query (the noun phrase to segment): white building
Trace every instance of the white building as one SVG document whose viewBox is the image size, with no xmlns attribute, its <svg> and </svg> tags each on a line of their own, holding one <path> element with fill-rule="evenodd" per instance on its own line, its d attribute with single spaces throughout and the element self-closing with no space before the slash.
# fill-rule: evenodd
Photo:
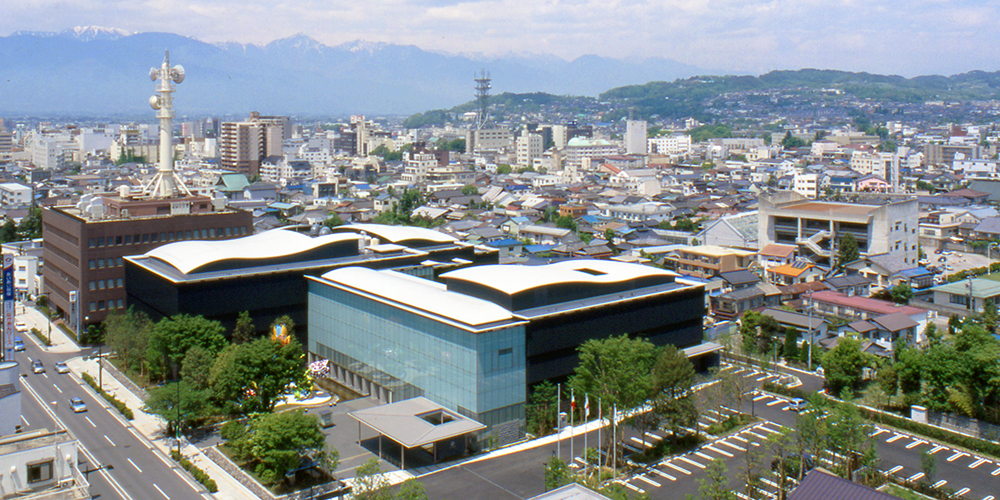
<svg viewBox="0 0 1000 500">
<path fill-rule="evenodd" d="M 583 158 L 593 158 L 619 154 L 619 147 L 613 142 L 603 139 L 593 139 L 581 137 L 575 137 L 568 141 L 566 148 L 565 165 L 581 166 Z"/>
<path fill-rule="evenodd" d="M 815 199 L 818 197 L 819 179 L 819 174 L 813 173 L 801 173 L 797 172 L 794 177 L 792 190 L 810 199 Z"/>
<path fill-rule="evenodd" d="M 897 155 L 893 153 L 879 152 L 866 152 L 855 150 L 851 157 L 850 164 L 850 168 L 862 174 L 871 174 L 882 178 L 889 182 L 892 192 L 897 192 L 899 184 L 899 160 Z"/>
<path fill-rule="evenodd" d="M 9 207 L 30 205 L 32 201 L 32 188 L 16 183 L 2 183 L 0 186 L 0 203 L 4 207 Z"/>
<path fill-rule="evenodd" d="M 33 133 L 31 145 L 31 162 L 40 169 L 47 170 L 59 168 L 73 160 L 78 147 L 76 143 L 68 133 L 51 134 Z"/>
<path fill-rule="evenodd" d="M 543 140 L 542 136 L 538 134 L 529 133 L 523 135 L 517 139 L 516 144 L 517 165 L 524 167 L 532 166 L 534 159 L 542 156 L 543 148 Z"/>
<path fill-rule="evenodd" d="M 640 120 L 627 120 L 626 125 L 626 133 L 624 138 L 626 154 L 647 154 L 648 149 L 647 140 L 647 122 Z"/>
<path fill-rule="evenodd" d="M 648 149 L 650 153 L 666 155 L 679 155 L 689 153 L 692 145 L 690 136 L 685 134 L 671 134 L 673 135 L 650 138 L 648 140 Z"/>
<path fill-rule="evenodd" d="M 89 484 L 78 467 L 78 441 L 71 436 L 67 430 L 48 431 L 44 430 L 36 430 L 0 438 L 0 468 L 3 472 L 0 476 L 0 495 L 4 498 L 79 500 L 90 499 Z"/>
<path fill-rule="evenodd" d="M 429 171 L 438 166 L 438 160 L 433 154 L 425 153 L 408 153 L 404 154 L 404 171 L 401 179 L 409 185 L 415 185 L 423 183 L 427 181 Z"/>
<path fill-rule="evenodd" d="M 39 277 L 38 270 L 38 265 L 39 257 L 31 255 L 16 255 L 14 258 L 14 270 L 15 292 L 18 296 L 26 296 L 33 297 L 37 296 L 39 292 L 38 281 Z"/>
</svg>

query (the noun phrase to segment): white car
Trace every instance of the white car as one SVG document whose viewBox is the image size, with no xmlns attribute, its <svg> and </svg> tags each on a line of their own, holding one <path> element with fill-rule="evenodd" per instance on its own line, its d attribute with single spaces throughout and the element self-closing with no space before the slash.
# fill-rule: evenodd
<svg viewBox="0 0 1000 500">
<path fill-rule="evenodd" d="M 77 397 L 73 397 L 69 399 L 70 407 L 74 413 L 87 412 L 87 407 L 85 403 L 81 398 Z"/>
<path fill-rule="evenodd" d="M 66 363 L 61 361 L 59 361 L 54 363 L 54 366 L 57 373 L 62 374 L 69 373 L 70 370 Z"/>
</svg>

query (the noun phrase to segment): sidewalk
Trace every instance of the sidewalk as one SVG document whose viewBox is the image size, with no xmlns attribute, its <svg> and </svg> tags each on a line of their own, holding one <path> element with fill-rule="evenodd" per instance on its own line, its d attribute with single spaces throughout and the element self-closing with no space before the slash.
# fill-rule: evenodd
<svg viewBox="0 0 1000 500">
<path fill-rule="evenodd" d="M 179 464 L 170 458 L 170 449 L 176 449 L 176 441 L 165 435 L 166 423 L 160 417 L 142 412 L 143 401 L 112 376 L 107 375 L 103 377 L 103 389 L 125 403 L 134 412 L 134 420 L 130 421 L 121 418 L 127 427 L 132 427 L 153 445 L 167 463 L 182 471 Z M 208 474 L 217 484 L 219 491 L 211 496 L 215 498 L 229 500 L 254 500 L 259 498 L 205 455 L 200 449 L 183 439 L 181 449 L 182 455 Z M 83 360 L 94 349 L 78 347 L 62 330 L 52 323 L 51 346 L 42 348 L 49 352 L 68 353 L 78 353 L 82 355 L 67 360 L 67 365 L 74 376 L 82 386 L 89 387 L 81 378 L 81 373 L 86 372 L 98 380 L 99 370 L 97 360 Z M 32 307 L 24 307 L 24 311 L 18 315 L 30 328 L 35 327 L 44 334 L 48 334 L 48 322 L 44 314 Z M 186 472 L 182 473 L 197 490 L 207 493 L 206 489 Z M 37 339 L 29 333 L 25 336 L 38 343 Z M 103 398 L 97 398 L 100 404 L 107 406 Z M 114 415 L 121 416 L 117 411 L 112 411 Z"/>
</svg>

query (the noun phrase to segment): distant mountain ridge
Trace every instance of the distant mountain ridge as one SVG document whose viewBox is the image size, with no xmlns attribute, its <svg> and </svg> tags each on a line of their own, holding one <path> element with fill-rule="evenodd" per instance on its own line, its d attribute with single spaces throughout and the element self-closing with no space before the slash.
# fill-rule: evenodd
<svg viewBox="0 0 1000 500">
<path fill-rule="evenodd" d="M 124 114 L 145 112 L 147 99 L 153 88 L 146 76 L 148 69 L 161 63 L 165 48 L 171 51 L 171 63 L 185 66 L 188 78 L 177 91 L 176 102 L 180 115 L 267 113 L 318 115 L 369 114 L 405 114 L 464 103 L 474 94 L 473 75 L 482 68 L 490 72 L 496 92 L 547 92 L 560 95 L 594 95 L 613 87 L 703 74 L 707 71 L 658 56 L 636 61 L 584 56 L 570 62 L 549 55 L 527 56 L 474 57 L 436 53 L 411 46 L 359 40 L 331 47 L 302 34 L 260 45 L 229 42 L 212 44 L 169 33 L 130 33 L 124 30 L 89 26 L 56 32 L 16 32 L 0 39 L 0 114 Z"/>
</svg>

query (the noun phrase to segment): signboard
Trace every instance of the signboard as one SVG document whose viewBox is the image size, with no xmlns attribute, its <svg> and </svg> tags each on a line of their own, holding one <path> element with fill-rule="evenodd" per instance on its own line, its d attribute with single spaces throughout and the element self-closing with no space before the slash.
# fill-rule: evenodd
<svg viewBox="0 0 1000 500">
<path fill-rule="evenodd" d="M 3 254 L 2 261 L 3 303 L 3 313 L 4 325 L 3 329 L 4 349 L 9 352 L 13 350 L 13 341 L 15 329 L 14 283 L 13 262 L 13 254 Z"/>
</svg>

